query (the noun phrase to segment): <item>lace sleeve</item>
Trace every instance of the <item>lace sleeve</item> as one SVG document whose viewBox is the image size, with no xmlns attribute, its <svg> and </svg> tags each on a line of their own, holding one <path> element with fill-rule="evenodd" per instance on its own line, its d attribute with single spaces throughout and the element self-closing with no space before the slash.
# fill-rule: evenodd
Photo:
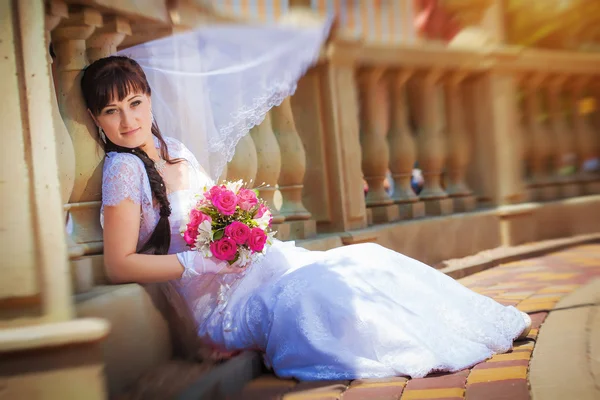
<svg viewBox="0 0 600 400">
<path fill-rule="evenodd" d="M 111 153 L 106 157 L 103 171 L 102 190 L 102 200 L 103 206 L 113 206 L 117 205 L 127 198 L 137 204 L 142 204 L 143 182 L 143 167 L 140 160 L 135 156 L 127 154 L 115 153 Z"/>
</svg>

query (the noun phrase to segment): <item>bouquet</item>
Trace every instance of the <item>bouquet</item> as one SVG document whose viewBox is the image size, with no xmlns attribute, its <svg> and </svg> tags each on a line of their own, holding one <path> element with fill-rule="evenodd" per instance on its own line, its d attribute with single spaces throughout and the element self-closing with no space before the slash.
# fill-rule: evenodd
<svg viewBox="0 0 600 400">
<path fill-rule="evenodd" d="M 227 182 L 204 189 L 204 193 L 196 196 L 196 202 L 188 214 L 188 220 L 180 227 L 180 232 L 189 247 L 200 252 L 206 257 L 214 257 L 220 260 L 227 261 L 230 265 L 237 262 L 238 266 L 245 267 L 266 251 L 267 247 L 271 244 L 275 233 L 271 229 L 272 215 L 264 201 L 258 198 L 257 191 L 245 188 L 243 182 L 239 180 L 234 182 Z"/>
</svg>

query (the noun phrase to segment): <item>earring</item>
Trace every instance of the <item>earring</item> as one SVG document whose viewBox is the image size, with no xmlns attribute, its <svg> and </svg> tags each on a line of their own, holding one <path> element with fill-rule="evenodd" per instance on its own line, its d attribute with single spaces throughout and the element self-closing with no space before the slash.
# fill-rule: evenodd
<svg viewBox="0 0 600 400">
<path fill-rule="evenodd" d="M 104 131 L 102 127 L 98 127 L 101 140 L 106 144 L 107 142 L 106 136 Z"/>
<path fill-rule="evenodd" d="M 151 109 L 151 124 L 154 124 L 155 120 L 154 115 Z"/>
</svg>

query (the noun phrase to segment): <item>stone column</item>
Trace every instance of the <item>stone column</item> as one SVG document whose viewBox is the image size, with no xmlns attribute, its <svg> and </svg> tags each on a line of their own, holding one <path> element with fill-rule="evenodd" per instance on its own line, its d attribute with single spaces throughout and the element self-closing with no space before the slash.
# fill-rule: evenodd
<svg viewBox="0 0 600 400">
<path fill-rule="evenodd" d="M 590 108 L 590 125 L 594 133 L 594 147 L 596 156 L 600 163 L 600 84 L 597 82 L 595 82 L 590 89 L 591 93 Z M 595 180 L 600 182 L 600 168 L 595 173 Z"/>
<path fill-rule="evenodd" d="M 88 63 L 86 55 L 86 41 L 92 34 L 96 28 L 102 25 L 102 16 L 97 10 L 76 7 L 70 10 L 69 18 L 62 21 L 52 33 L 52 40 L 57 57 L 56 71 L 58 76 L 58 99 L 60 111 L 66 126 L 73 141 L 76 157 L 76 178 L 70 202 L 75 203 L 101 200 L 101 170 L 100 163 L 103 157 L 97 146 L 97 129 L 88 114 L 82 96 L 80 86 L 81 71 Z"/>
<path fill-rule="evenodd" d="M 443 171 L 445 159 L 445 143 L 439 103 L 438 88 L 437 83 L 443 73 L 438 70 L 423 71 L 410 80 L 411 103 L 415 108 L 415 115 L 419 128 L 417 138 L 418 160 L 423 173 L 424 185 L 419 197 L 425 202 L 426 215 L 445 215 L 453 213 L 453 203 L 441 186 L 441 176 Z"/>
<path fill-rule="evenodd" d="M 388 106 L 387 91 L 382 84 L 384 69 L 380 68 L 368 68 L 359 72 L 360 102 L 360 138 L 362 153 L 362 171 L 369 187 L 366 199 L 368 210 L 372 215 L 372 222 L 377 223 L 384 223 L 399 220 L 399 208 L 393 205 L 393 201 L 384 188 L 384 184 L 389 164 L 389 150 L 387 141 L 388 125 Z"/>
<path fill-rule="evenodd" d="M 316 236 L 316 226 L 315 221 L 311 219 L 311 213 L 305 208 L 302 198 L 304 186 L 304 178 L 306 167 L 306 155 L 303 143 L 297 131 L 291 105 L 291 100 L 288 96 L 281 104 L 271 110 L 272 127 L 281 152 L 281 172 L 278 183 L 282 198 L 281 214 L 285 217 L 286 224 L 290 226 L 290 234 L 292 238 L 302 239 Z"/>
<path fill-rule="evenodd" d="M 254 182 L 257 175 L 258 167 L 257 149 L 251 135 L 246 133 L 239 141 L 236 146 L 234 156 L 227 166 L 226 176 L 228 181 L 235 181 L 240 179 L 249 185 Z M 231 82 L 231 84 L 239 85 L 240 87 L 244 84 L 239 77 L 236 82 Z M 239 50 L 244 52 L 244 47 Z"/>
<path fill-rule="evenodd" d="M 522 131 L 519 127 L 518 96 L 518 82 L 512 71 L 489 71 L 475 78 L 469 85 L 472 89 L 470 100 L 473 121 L 474 149 L 472 153 L 471 172 L 475 173 L 477 178 L 469 181 L 477 184 L 478 199 L 495 208 L 499 222 L 499 233 L 503 245 L 516 245 L 535 240 L 536 229 L 532 207 L 517 205 L 527 200 L 524 177 L 524 167 Z"/>
<path fill-rule="evenodd" d="M 74 186 L 75 174 L 75 155 L 72 140 L 60 114 L 54 83 L 55 78 L 51 80 L 52 106 L 54 127 L 56 136 L 58 168 L 63 203 L 66 211 L 69 207 L 68 203 Z M 74 238 L 65 230 L 69 258 L 71 262 L 71 273 L 75 293 L 90 288 L 93 283 L 93 276 L 90 263 L 78 260 L 85 254 L 85 248 L 75 242 Z M 52 30 L 56 28 L 61 20 L 68 17 L 67 4 L 59 0 L 55 0 L 47 3 L 45 19 L 46 29 L 46 48 L 50 46 Z M 48 67 L 52 78 L 51 67 L 52 61 L 48 53 Z M 65 210 L 65 223 L 68 214 Z"/>
<path fill-rule="evenodd" d="M 534 74 L 523 79 L 525 119 L 528 139 L 529 144 L 528 149 L 529 158 L 530 184 L 530 199 L 537 201 L 545 201 L 557 198 L 557 189 L 555 185 L 552 185 L 552 177 L 548 166 L 551 159 L 552 150 L 551 136 L 546 128 L 542 109 L 541 98 L 542 93 L 541 84 L 547 77 L 541 74 Z"/>
<path fill-rule="evenodd" d="M 53 122 L 56 139 L 58 168 L 63 204 L 67 203 L 71 195 L 73 189 L 75 176 L 75 155 L 72 141 L 64 122 L 61 117 L 57 101 L 56 93 L 51 68 L 52 61 L 49 52 L 47 56 L 52 96 L 51 101 L 53 116 Z M 68 17 L 68 11 L 66 3 L 61 0 L 54 0 L 47 3 L 45 18 L 46 38 L 46 48 L 50 48 L 51 36 L 52 30 L 56 28 L 61 20 Z"/>
<path fill-rule="evenodd" d="M 80 256 L 102 253 L 102 231 L 99 221 L 99 212 L 101 196 L 101 181 L 103 153 L 97 142 L 97 128 L 87 113 L 80 87 L 81 71 L 88 63 L 86 55 L 86 41 L 98 26 L 102 26 L 102 15 L 94 9 L 74 7 L 69 10 L 69 18 L 61 21 L 57 28 L 52 31 L 52 41 L 56 55 L 57 93 L 60 113 L 72 140 L 75 153 L 75 180 L 69 203 L 65 208 L 69 214 L 72 228 L 68 240 L 70 250 L 71 270 L 75 292 L 82 292 L 90 289 L 93 285 L 93 268 L 91 259 Z"/>
<path fill-rule="evenodd" d="M 8 99 L 0 111 L 0 120 L 3 154 L 0 160 L 0 179 L 3 184 L 0 196 L 3 211 L 0 215 L 0 250 L 3 256 L 0 286 L 0 317 L 3 329 L 0 338 L 0 375 L 2 379 L 2 398 L 86 398 L 94 400 L 105 398 L 100 343 L 109 330 L 107 324 L 99 320 L 74 320 L 72 293 L 69 278 L 68 254 L 64 236 L 62 189 L 58 168 L 59 153 L 52 107 L 54 94 L 51 89 L 47 52 L 44 2 L 29 0 L 0 2 L 2 21 L 0 25 L 0 91 Z"/>
<path fill-rule="evenodd" d="M 411 186 L 412 173 L 416 159 L 416 147 L 412 132 L 408 122 L 408 108 L 406 92 L 406 83 L 412 74 L 410 70 L 391 71 L 389 78 L 391 86 L 390 119 L 390 127 L 388 135 L 390 154 L 389 166 L 394 180 L 394 191 L 391 199 L 398 205 L 401 219 L 412 219 L 424 216 L 425 212 L 424 205 L 415 194 Z"/>
<path fill-rule="evenodd" d="M 54 131 L 52 104 L 51 80 L 45 39 L 45 17 L 43 4 L 31 1 L 17 2 L 1 2 L 0 13 L 4 18 L 0 30 L 1 75 L 0 90 L 9 99 L 0 112 L 0 117 L 3 155 L 0 159 L 0 179 L 2 186 L 0 197 L 3 211 L 0 216 L 0 240 L 3 257 L 0 289 L 0 316 L 6 326 L 21 325 L 32 319 L 46 320 L 50 322 L 65 321 L 73 317 L 70 282 L 65 278 L 67 269 L 60 181 L 58 171 L 57 135 Z M 15 316 L 26 316 L 21 321 Z"/>
<path fill-rule="evenodd" d="M 520 123 L 520 117 L 518 105 L 518 81 L 512 73 L 492 71 L 475 78 L 473 82 L 468 84 L 473 88 L 470 94 L 470 110 L 473 121 L 474 147 L 472 154 L 471 171 L 477 174 L 477 180 L 471 178 L 470 182 L 476 181 L 478 197 L 490 206 L 499 207 L 523 202 L 527 200 L 524 175 L 524 133 Z"/>
<path fill-rule="evenodd" d="M 553 160 L 553 169 L 559 184 L 560 197 L 565 198 L 576 197 L 579 193 L 579 185 L 574 181 L 576 169 L 573 132 L 569 128 L 567 124 L 565 111 L 562 97 L 564 84 L 567 79 L 567 75 L 560 75 L 553 78 L 549 83 L 547 89 L 549 118 L 553 135 L 555 150 Z"/>
<path fill-rule="evenodd" d="M 361 166 L 361 153 L 359 137 L 358 105 L 355 76 L 355 62 L 358 43 L 339 40 L 330 45 L 331 52 L 328 60 L 313 68 L 300 80 L 297 90 L 292 99 L 293 110 L 297 128 L 306 149 L 307 167 L 304 183 L 306 189 L 303 195 L 303 203 L 309 206 L 318 225 L 319 232 L 345 232 L 362 229 L 367 225 Z"/>
<path fill-rule="evenodd" d="M 110 16 L 104 18 L 103 25 L 95 30 L 93 34 L 86 40 L 88 60 L 91 63 L 101 58 L 107 57 L 117 52 L 117 48 L 127 36 L 132 35 L 131 27 L 128 20 L 119 16 Z"/>
<path fill-rule="evenodd" d="M 519 152 L 517 156 L 517 159 L 521 165 L 522 175 L 521 184 L 523 197 L 520 201 L 531 201 L 530 197 L 529 188 L 531 183 L 527 168 L 530 162 L 530 151 L 529 149 L 531 144 L 529 139 L 524 108 L 522 104 L 515 102 L 515 121 L 514 128 L 517 134 L 514 138 L 519 141 Z"/>
<path fill-rule="evenodd" d="M 467 73 L 457 72 L 450 74 L 445 82 L 445 101 L 447 128 L 447 186 L 446 190 L 448 194 L 453 201 L 453 207 L 455 212 L 466 212 L 474 210 L 476 206 L 476 200 L 471 190 L 466 183 L 466 171 L 469 166 L 471 151 L 471 144 L 469 140 L 465 124 L 464 103 L 462 81 L 467 77 Z"/>
<path fill-rule="evenodd" d="M 228 181 L 242 180 L 246 183 L 249 184 L 255 180 L 258 167 L 258 163 L 256 149 L 254 142 L 251 135 L 244 135 L 239 141 L 236 147 L 234 156 L 227 166 L 226 176 Z"/>
<path fill-rule="evenodd" d="M 576 139 L 578 179 L 580 182 L 582 194 L 594 194 L 600 192 L 600 185 L 595 179 L 594 174 L 584 169 L 584 164 L 588 161 L 595 159 L 598 155 L 596 153 L 594 133 L 590 125 L 588 114 L 583 112 L 581 108 L 581 100 L 584 98 L 586 90 L 591 78 L 589 77 L 576 77 L 570 92 L 570 104 L 573 122 L 574 131 Z"/>
<path fill-rule="evenodd" d="M 285 220 L 284 216 L 280 214 L 275 205 L 274 198 L 277 188 L 277 182 L 280 175 L 281 165 L 281 156 L 279 146 L 272 130 L 270 114 L 267 114 L 264 121 L 258 126 L 251 129 L 250 134 L 256 147 L 257 161 L 257 169 L 255 183 L 259 188 L 260 197 L 267 202 L 273 215 L 272 222 L 279 234 L 284 233 L 279 225 Z"/>
<path fill-rule="evenodd" d="M 220 177 L 229 181 L 241 180 L 249 186 L 255 186 L 255 181 L 258 170 L 258 162 L 257 149 L 251 134 L 246 134 L 240 138 L 235 148 L 234 156 L 229 162 Z M 231 84 L 241 85 L 244 83 L 239 80 Z M 179 18 L 179 16 L 175 16 L 175 20 Z M 242 47 L 241 52 L 245 51 Z"/>
</svg>

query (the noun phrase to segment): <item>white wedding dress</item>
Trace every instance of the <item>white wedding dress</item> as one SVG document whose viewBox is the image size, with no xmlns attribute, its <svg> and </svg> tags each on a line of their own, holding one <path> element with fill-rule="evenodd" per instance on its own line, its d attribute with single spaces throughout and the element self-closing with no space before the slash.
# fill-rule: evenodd
<svg viewBox="0 0 600 400">
<path fill-rule="evenodd" d="M 321 252 L 302 249 L 289 242 L 276 241 L 259 263 L 249 267 L 245 273 L 206 277 L 195 282 L 176 282 L 177 286 L 192 310 L 198 326 L 198 333 L 203 339 L 224 350 L 256 349 L 264 352 L 264 360 L 281 377 L 294 377 L 304 380 L 323 380 L 384 377 L 402 375 L 422 377 L 433 371 L 457 371 L 473 365 L 496 353 L 507 352 L 527 324 L 517 308 L 504 306 L 489 298 L 473 292 L 451 278 L 420 262 L 375 244 L 358 244 Z M 141 161 L 133 155 L 111 153 L 105 162 L 103 181 L 103 205 L 116 205 L 126 197 L 142 205 L 142 221 L 139 240 L 140 246 L 149 237 L 158 219 L 158 210 L 153 207 L 149 183 Z M 170 253 L 187 250 L 178 230 L 190 205 L 190 194 L 210 183 L 199 167 L 193 155 L 180 143 L 173 139 L 166 139 L 171 156 L 187 159 L 190 167 L 190 187 L 170 193 L 172 238 Z"/>
</svg>

